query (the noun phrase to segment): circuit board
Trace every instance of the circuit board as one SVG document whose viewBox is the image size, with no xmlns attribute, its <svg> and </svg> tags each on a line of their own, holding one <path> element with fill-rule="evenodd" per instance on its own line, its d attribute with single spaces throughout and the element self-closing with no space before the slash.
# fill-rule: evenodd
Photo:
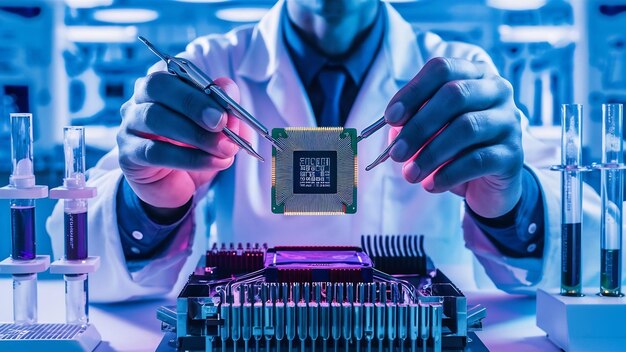
<svg viewBox="0 0 626 352">
<path fill-rule="evenodd" d="M 299 351 L 349 350 L 412 351 L 418 348 L 431 351 L 462 350 L 469 346 L 469 330 L 480 330 L 484 310 L 468 311 L 465 296 L 444 274 L 434 268 L 426 256 L 421 237 L 407 238 L 396 236 L 388 241 L 382 241 L 377 237 L 364 236 L 365 248 L 347 246 L 331 247 L 307 246 L 280 246 L 269 248 L 265 245 L 215 246 L 208 251 L 178 297 L 176 307 L 161 307 L 157 313 L 164 332 L 176 332 L 167 336 L 169 342 L 162 347 L 173 346 L 180 351 L 268 351 L 281 350 L 290 351 L 296 345 Z M 404 244 L 415 247 L 401 255 L 399 260 L 387 258 L 389 253 L 399 253 L 397 246 Z M 384 263 L 389 273 L 377 270 L 371 257 L 372 250 L 378 254 L 373 257 Z M 404 271 L 407 264 L 415 270 L 414 274 L 394 274 Z"/>
</svg>

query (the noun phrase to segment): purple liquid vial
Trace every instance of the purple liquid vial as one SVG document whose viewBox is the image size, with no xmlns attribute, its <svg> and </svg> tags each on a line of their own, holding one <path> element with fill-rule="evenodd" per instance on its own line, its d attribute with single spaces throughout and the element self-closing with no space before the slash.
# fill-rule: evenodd
<svg viewBox="0 0 626 352">
<path fill-rule="evenodd" d="M 78 213 L 64 213 L 65 227 L 65 255 L 67 260 L 79 260 L 86 259 L 88 255 L 87 226 L 87 212 L 82 212 Z"/>
<path fill-rule="evenodd" d="M 30 260 L 35 259 L 36 255 L 35 226 L 35 209 L 34 205 L 20 205 L 18 204 L 33 200 L 14 200 L 11 205 L 12 243 L 12 258 L 15 260 Z"/>
</svg>

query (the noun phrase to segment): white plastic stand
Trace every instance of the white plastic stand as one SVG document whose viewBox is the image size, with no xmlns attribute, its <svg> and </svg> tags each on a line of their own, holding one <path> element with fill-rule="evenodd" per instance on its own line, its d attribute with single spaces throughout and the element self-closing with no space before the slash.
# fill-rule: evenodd
<svg viewBox="0 0 626 352">
<path fill-rule="evenodd" d="M 93 351 L 101 341 L 101 336 L 92 324 L 42 323 L 27 324 L 7 323 L 0 323 L 0 351 L 74 351 L 78 352 Z M 91 273 L 98 269 L 100 262 L 100 257 L 89 257 L 84 260 L 69 261 L 65 260 L 58 260 L 50 265 L 50 257 L 46 255 L 38 255 L 34 260 L 15 260 L 10 257 L 0 262 L 0 273 L 19 275 L 31 274 L 46 271 L 49 267 L 51 272 L 66 275 Z M 37 186 L 26 188 L 18 188 L 11 186 L 0 187 L 0 199 L 40 199 L 48 196 L 48 186 Z M 49 191 L 58 198 L 92 198 L 96 193 L 95 187 L 75 190 L 60 187 Z"/>
<path fill-rule="evenodd" d="M 61 259 L 54 262 L 50 265 L 50 273 L 55 274 L 65 274 L 63 275 L 72 274 L 80 274 L 93 273 L 99 268 L 100 264 L 100 257 L 94 256 L 90 256 L 83 260 L 71 260 Z"/>
<path fill-rule="evenodd" d="M 549 340 L 564 351 L 623 351 L 626 347 L 626 329 L 623 325 L 626 321 L 626 297 L 605 297 L 597 295 L 597 290 L 588 289 L 583 291 L 585 297 L 575 297 L 561 296 L 557 291 L 549 292 L 539 289 L 537 293 L 537 326 L 547 333 Z"/>
<path fill-rule="evenodd" d="M 46 198 L 48 195 L 48 187 L 41 185 L 36 185 L 32 187 L 26 188 L 18 188 L 8 185 L 0 188 L 0 199 L 37 199 Z"/>
<path fill-rule="evenodd" d="M 46 271 L 50 265 L 50 257 L 47 255 L 37 255 L 34 259 L 30 260 L 15 260 L 11 257 L 9 257 L 0 262 L 0 273 L 5 274 L 10 274 L 14 275 L 38 273 Z"/>
<path fill-rule="evenodd" d="M 79 325 L 60 323 L 41 323 L 29 325 L 7 324 L 0 323 L 0 351 L 53 351 L 76 352 L 92 351 L 97 347 L 101 340 L 101 336 L 92 324 L 83 325 Z"/>
</svg>

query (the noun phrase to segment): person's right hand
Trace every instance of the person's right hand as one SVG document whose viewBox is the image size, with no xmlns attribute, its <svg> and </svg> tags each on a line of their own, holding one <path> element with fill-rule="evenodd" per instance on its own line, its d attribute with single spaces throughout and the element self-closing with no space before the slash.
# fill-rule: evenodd
<svg viewBox="0 0 626 352">
<path fill-rule="evenodd" d="M 251 131 L 235 117 L 227 114 L 213 99 L 199 90 L 183 82 L 174 75 L 164 72 L 155 72 L 137 80 L 133 97 L 121 107 L 122 122 L 117 137 L 117 142 L 119 149 L 119 164 L 129 184 L 139 198 L 150 206 L 163 210 L 180 208 L 190 200 L 197 188 L 213 180 L 218 172 L 227 168 L 232 164 L 239 148 L 221 132 L 225 126 L 248 140 Z M 239 89 L 231 79 L 219 78 L 214 81 L 235 100 L 239 101 Z"/>
</svg>

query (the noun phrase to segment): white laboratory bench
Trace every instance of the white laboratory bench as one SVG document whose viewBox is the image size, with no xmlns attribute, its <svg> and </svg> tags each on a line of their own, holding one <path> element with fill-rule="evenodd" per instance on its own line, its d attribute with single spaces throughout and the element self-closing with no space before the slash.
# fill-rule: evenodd
<svg viewBox="0 0 626 352">
<path fill-rule="evenodd" d="M 481 304 L 487 308 L 487 317 L 483 322 L 485 328 L 477 334 L 490 351 L 560 351 L 549 342 L 542 331 L 535 325 L 535 299 L 491 291 L 489 292 L 465 292 L 468 297 L 468 305 Z M 160 323 L 156 318 L 156 307 L 174 303 L 172 299 L 129 303 L 111 304 L 91 304 L 90 309 L 90 319 L 102 336 L 103 341 L 95 351 L 101 352 L 106 351 L 155 351 L 163 336 L 160 330 Z M 38 287 L 39 322 L 63 322 L 65 317 L 63 280 L 41 280 Z M 11 279 L 0 278 L 0 322 L 12 322 L 12 296 Z"/>
</svg>

